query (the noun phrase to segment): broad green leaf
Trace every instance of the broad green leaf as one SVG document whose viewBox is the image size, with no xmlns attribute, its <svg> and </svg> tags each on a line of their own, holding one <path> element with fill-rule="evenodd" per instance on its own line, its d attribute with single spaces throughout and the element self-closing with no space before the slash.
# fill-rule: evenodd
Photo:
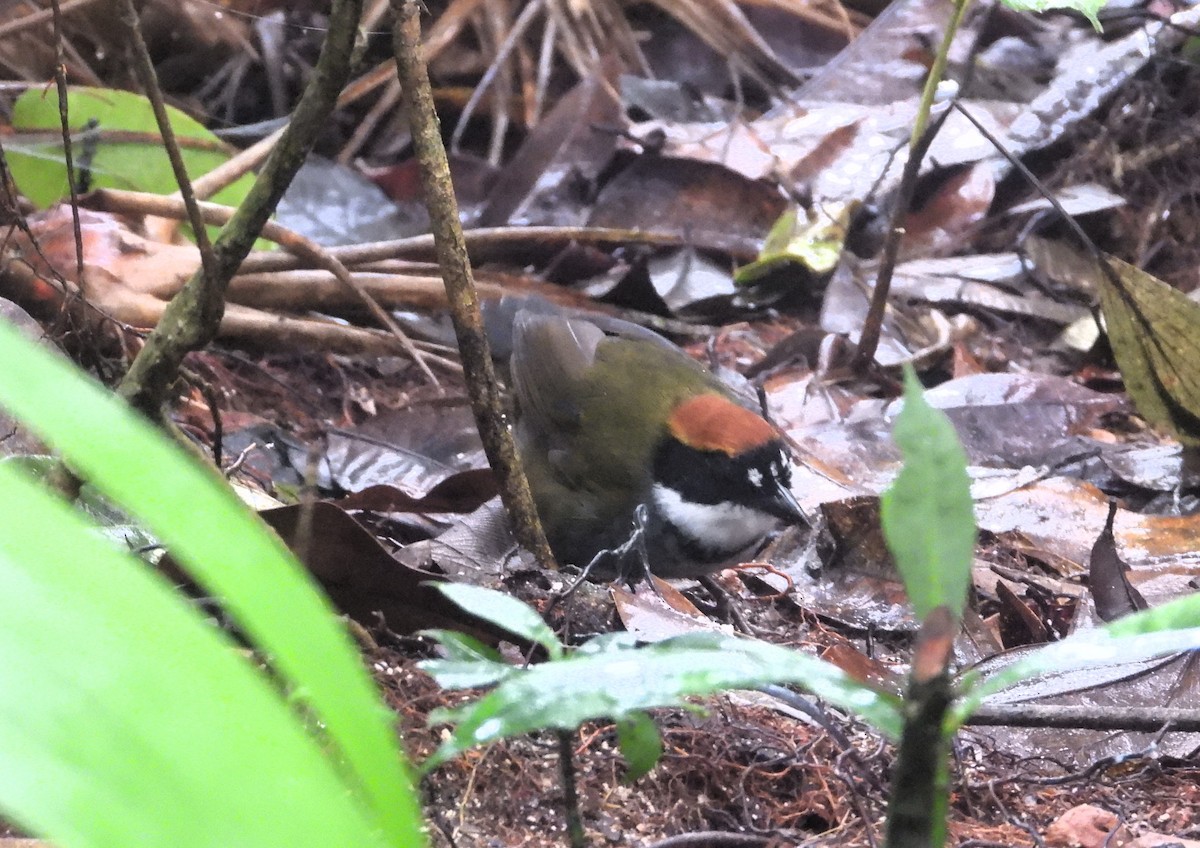
<svg viewBox="0 0 1200 848">
<path fill-rule="evenodd" d="M 1181 292 L 1134 266 L 1113 257 L 1107 257 L 1117 279 L 1116 284 L 1097 267 L 1096 274 L 1100 290 L 1100 301 L 1111 346 L 1127 389 L 1139 412 L 1152 423 L 1169 428 L 1183 441 L 1193 444 L 1200 442 L 1200 305 Z"/>
<path fill-rule="evenodd" d="M 248 511 L 214 469 L 202 466 L 108 392 L 66 362 L 27 340 L 8 324 L 0 320 L 0 361 L 21 365 L 0 369 L 0 403 L 67 458 L 77 472 L 150 528 L 197 581 L 222 604 L 320 722 L 352 789 L 383 832 L 401 843 L 414 831 L 420 818 L 391 723 L 394 718 L 381 701 L 353 645 L 308 574 L 259 518 Z"/>
<path fill-rule="evenodd" d="M 500 662 L 479 661 L 427 660 L 422 663 L 421 668 L 432 677 L 445 690 L 456 690 L 490 687 L 519 674 L 521 670 L 519 667 Z M 438 631 L 433 631 L 428 635 L 436 635 Z"/>
<path fill-rule="evenodd" d="M 456 724 L 451 737 L 422 767 L 427 772 L 471 747 L 542 729 L 574 729 L 588 719 L 609 718 L 620 723 L 632 714 L 652 708 L 684 705 L 688 697 L 711 694 L 734 688 L 752 688 L 770 683 L 795 683 L 836 706 L 855 712 L 892 738 L 898 735 L 902 723 L 898 701 L 854 680 L 829 663 L 769 643 L 705 633 L 678 637 L 636 650 L 623 649 L 573 657 L 533 666 L 507 678 L 483 698 L 462 708 L 433 714 L 430 721 Z"/>
<path fill-rule="evenodd" d="M 1044 674 L 1123 662 L 1132 662 L 1200 648 L 1200 594 L 1195 594 L 1124 617 L 1101 628 L 1081 632 L 1028 654 L 982 681 L 976 676 L 967 676 L 960 687 L 965 694 L 953 709 L 955 725 L 960 724 L 988 697 L 1024 680 Z"/>
<path fill-rule="evenodd" d="M 949 419 L 940 411 L 932 409 L 923 398 L 919 381 L 909 366 L 905 375 L 905 401 L 894 427 L 894 437 L 904 456 L 904 465 L 897 478 L 881 498 L 881 519 L 886 539 L 917 615 L 923 619 L 937 607 L 945 605 L 960 618 L 967 600 L 976 538 L 976 529 L 965 454 Z"/>
<path fill-rule="evenodd" d="M 575 648 L 573 655 L 576 657 L 607 653 L 623 650 L 636 650 L 642 643 L 638 636 L 628 631 L 614 631 L 606 633 L 601 633 Z"/>
<path fill-rule="evenodd" d="M 555 659 L 563 656 L 563 648 L 554 632 L 533 609 L 509 595 L 482 587 L 458 583 L 436 583 L 436 588 L 449 599 L 469 613 L 517 636 L 545 647 L 551 658 Z"/>
<path fill-rule="evenodd" d="M 439 641 L 446 652 L 448 658 L 425 661 L 421 666 L 443 689 L 454 690 L 492 686 L 512 675 L 520 672 L 520 668 L 504 661 L 499 653 L 470 636 L 451 630 L 433 629 L 422 631 L 420 635 Z"/>
<path fill-rule="evenodd" d="M 170 195 L 178 189 L 149 101 L 140 95 L 124 91 L 72 86 L 67 97 L 76 177 L 83 173 L 90 175 L 90 188 L 114 188 Z M 70 196 L 62 144 L 57 93 L 52 86 L 27 89 L 16 101 L 12 113 L 13 137 L 4 141 L 11 172 L 19 190 L 41 209 Z M 169 119 L 177 137 L 187 172 L 193 180 L 229 160 L 232 150 L 198 122 L 177 109 L 168 106 Z M 253 182 L 253 175 L 246 175 L 214 195 L 211 200 L 233 206 L 241 204 Z"/>
<path fill-rule="evenodd" d="M 241 657 L 229 637 L 203 622 L 166 581 L 101 538 L 89 524 L 10 465 L 0 464 L 0 763 L 0 809 L 5 817 L 62 845 L 77 848 L 224 848 L 231 845 L 386 846 L 372 816 L 345 788 L 341 775 L 266 678 Z"/>
<path fill-rule="evenodd" d="M 648 773 L 657 763 L 663 752 L 662 739 L 652 718 L 644 712 L 632 712 L 616 724 L 620 750 L 629 767 L 624 779 L 631 782 Z"/>
</svg>

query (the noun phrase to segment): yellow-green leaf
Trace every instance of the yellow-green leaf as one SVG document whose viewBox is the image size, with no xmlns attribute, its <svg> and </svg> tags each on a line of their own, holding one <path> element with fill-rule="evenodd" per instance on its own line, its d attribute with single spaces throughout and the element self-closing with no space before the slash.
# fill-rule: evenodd
<svg viewBox="0 0 1200 848">
<path fill-rule="evenodd" d="M 1098 272 L 1101 305 L 1112 349 L 1128 391 L 1139 412 L 1152 423 L 1170 429 L 1180 440 L 1190 444 L 1200 444 L 1200 305 L 1176 289 L 1128 263 L 1109 256 L 1108 261 L 1115 274 L 1115 279 Z"/>
<path fill-rule="evenodd" d="M 113 188 L 171 195 L 178 188 L 149 101 L 141 95 L 123 91 L 83 87 L 69 88 L 67 101 L 76 179 L 87 183 L 76 188 Z M 21 95 L 13 105 L 12 124 L 15 135 L 4 143 L 11 171 L 20 192 L 41 209 L 69 196 L 57 94 L 53 88 L 33 88 Z M 195 179 L 227 161 L 233 151 L 200 123 L 174 107 L 167 107 L 169 119 L 178 141 L 189 178 Z M 236 206 L 244 199 L 254 179 L 248 174 L 212 196 L 215 202 Z"/>
</svg>

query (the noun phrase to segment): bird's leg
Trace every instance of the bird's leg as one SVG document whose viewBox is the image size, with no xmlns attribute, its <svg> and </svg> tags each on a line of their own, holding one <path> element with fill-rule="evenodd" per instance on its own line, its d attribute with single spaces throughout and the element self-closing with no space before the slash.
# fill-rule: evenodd
<svg viewBox="0 0 1200 848">
<path fill-rule="evenodd" d="M 646 541 L 648 514 L 648 508 L 645 503 L 637 505 L 634 511 L 634 528 L 629 538 L 618 550 L 620 556 L 626 563 L 631 555 L 636 556 L 635 566 L 640 566 L 640 568 L 625 566 L 624 571 L 624 576 L 632 591 L 638 580 L 644 579 L 658 595 L 658 590 L 653 581 Z"/>
<path fill-rule="evenodd" d="M 561 603 L 569 598 L 590 575 L 595 568 L 607 558 L 615 558 L 618 564 L 619 578 L 624 578 L 632 590 L 641 578 L 647 581 L 657 595 L 659 591 L 651 578 L 651 574 L 648 551 L 646 545 L 646 527 L 648 520 L 648 507 L 644 504 L 639 504 L 634 511 L 634 527 L 628 539 L 615 549 L 603 549 L 598 551 L 576 579 L 552 600 L 547 609 L 543 614 L 547 615 Z M 631 567 L 630 560 L 636 557 L 636 566 Z"/>
<path fill-rule="evenodd" d="M 737 630 L 753 637 L 760 637 L 758 631 L 754 629 L 746 618 L 740 605 L 718 582 L 712 575 L 701 575 L 696 578 L 697 582 L 708 592 L 716 607 L 716 612 L 719 618 L 732 624 Z"/>
<path fill-rule="evenodd" d="M 554 596 L 543 613 L 543 616 L 548 616 L 557 606 L 571 597 L 574 593 L 589 577 L 594 568 L 606 557 L 614 555 L 618 552 L 607 549 L 601 549 L 592 559 L 587 566 L 583 568 L 578 577 L 573 580 L 563 591 Z"/>
</svg>

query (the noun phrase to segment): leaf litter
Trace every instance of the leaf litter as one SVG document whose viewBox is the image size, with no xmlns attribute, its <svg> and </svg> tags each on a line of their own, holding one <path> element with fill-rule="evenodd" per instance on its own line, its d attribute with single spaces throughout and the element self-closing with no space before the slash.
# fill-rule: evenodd
<svg viewBox="0 0 1200 848">
<path fill-rule="evenodd" d="M 904 671 L 913 624 L 877 533 L 879 498 L 899 460 L 888 436 L 895 375 L 849 380 L 828 332 L 857 333 L 874 254 L 843 251 L 835 270 L 784 254 L 741 285 L 734 270 L 758 259 L 771 227 L 788 208 L 830 225 L 844 244 L 870 243 L 871 206 L 886 205 L 900 169 L 931 33 L 940 32 L 946 5 L 914 1 L 885 12 L 838 59 L 814 49 L 806 65 L 783 51 L 803 34 L 829 39 L 863 14 L 808 21 L 789 11 L 740 49 L 673 27 L 662 11 L 635 19 L 656 49 L 644 49 L 668 87 L 650 95 L 578 50 L 545 96 L 544 119 L 528 127 L 514 111 L 519 139 L 470 201 L 479 222 L 511 230 L 507 240 L 473 243 L 485 300 L 492 305 L 517 286 L 533 301 L 652 317 L 699 357 L 738 373 L 769 362 L 757 375 L 773 417 L 796 443 L 798 498 L 830 527 L 825 540 L 787 533 L 759 556 L 772 567 L 722 576 L 755 631 L 884 682 Z M 948 121 L 929 155 L 884 336 L 892 361 L 915 357 L 935 381 L 968 453 L 980 529 L 974 608 L 954 649 L 963 666 L 1095 623 L 1085 578 L 1113 498 L 1120 498 L 1103 555 L 1151 606 L 1196 588 L 1196 491 L 1181 446 L 1153 424 L 1188 432 L 1187 348 L 1157 336 L 1191 311 L 1147 291 L 1149 275 L 1193 289 L 1200 175 L 1184 153 L 1196 74 L 1167 64 L 1180 31 L 1148 22 L 1119 31 L 1106 43 L 1067 16 L 1021 17 L 997 11 L 998 21 L 972 20 L 958 51 L 974 38 L 996 63 L 1030 61 L 963 90 L 964 104 L 1018 153 L 1058 145 L 1039 167 L 1059 195 L 1089 199 L 1080 219 L 1106 250 L 1143 269 L 1124 271 L 1143 330 L 1129 332 L 1154 370 L 1134 376 L 1120 352 L 1059 346 L 1061 328 L 1087 317 L 1089 300 L 1024 258 L 1023 237 L 1063 240 L 1028 189 L 967 122 Z M 426 578 L 450 578 L 501 586 L 543 607 L 564 578 L 533 572 L 508 550 L 497 513 L 474 509 L 488 492 L 466 427 L 461 383 L 437 393 L 365 325 L 354 301 L 329 297 L 329 278 L 310 270 L 287 281 L 288 300 L 265 300 L 262 276 L 242 282 L 250 301 L 231 311 L 223 346 L 191 357 L 191 367 L 215 392 L 186 391 L 177 421 L 205 443 L 219 442 L 232 474 L 290 502 L 314 479 L 322 495 L 307 563 L 341 607 L 363 627 L 364 649 L 419 761 L 438 747 L 440 731 L 424 722 L 431 710 L 456 703 L 413 666 L 430 648 L 410 633 L 427 626 L 474 626 L 421 587 Z M 610 844 L 651 844 L 669 834 L 720 831 L 808 844 L 871 844 L 892 755 L 866 728 L 845 721 L 852 751 L 778 704 L 733 696 L 709 701 L 704 712 L 663 711 L 664 762 L 633 785 L 622 783 L 615 727 L 586 725 L 575 740 L 578 776 L 588 830 Z M 1083 800 L 1115 812 L 1134 830 L 1195 835 L 1196 741 L 1185 736 L 968 729 L 962 738 L 951 828 L 956 839 L 1026 845 Z M 563 843 L 555 739 L 534 735 L 448 762 L 424 788 L 435 839 L 451 845 Z M 146 239 L 104 212 L 89 212 L 84 292 L 90 303 L 135 326 L 151 325 L 194 255 Z M 1034 695 L 1064 703 L 1194 703 L 1197 672 L 1186 659 L 1081 679 L 1041 681 Z M 413 244 L 347 264 L 432 345 L 444 342 L 426 247 Z M 45 319 L 59 301 L 51 266 L 72 281 L 73 245 L 54 213 L 30 220 L 47 260 L 9 285 L 24 305 Z M 623 626 L 644 635 L 712 628 L 710 597 L 687 586 L 668 614 L 649 600 L 617 599 Z M 588 586 L 573 609 L 555 609 L 550 623 L 577 636 L 616 627 L 611 597 Z M 487 58 L 470 56 L 484 39 L 436 56 L 433 71 L 450 81 Z M 342 198 L 312 219 L 344 222 L 329 243 L 364 242 Z M 533 89 L 531 42 L 521 42 L 509 81 L 514 93 Z M 380 131 L 362 149 L 367 165 L 394 166 L 395 139 Z M 131 338 L 108 328 L 93 343 L 114 364 Z M 588 242 L 564 227 L 583 223 L 637 232 Z M 752 74 L 731 79 L 727 58 L 751 56 Z M 303 523 L 295 506 L 274 517 L 287 534 Z M 481 153 L 490 142 L 468 124 L 462 144 Z M 819 69 L 805 86 L 783 89 L 802 68 Z M 398 216 L 391 238 L 410 236 L 411 216 Z M 265 253 L 254 258 L 261 276 L 280 260 Z"/>
</svg>

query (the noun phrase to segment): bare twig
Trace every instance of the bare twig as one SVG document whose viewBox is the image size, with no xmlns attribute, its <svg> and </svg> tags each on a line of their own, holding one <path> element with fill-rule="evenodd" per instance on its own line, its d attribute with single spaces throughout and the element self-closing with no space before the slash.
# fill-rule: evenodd
<svg viewBox="0 0 1200 848">
<path fill-rule="evenodd" d="M 902 225 L 911 205 L 921 162 L 936 130 L 929 127 L 929 119 L 939 84 L 944 76 L 952 41 L 959 29 L 970 0 L 955 0 L 954 10 L 927 78 L 920 100 L 909 143 L 909 153 L 896 194 L 878 273 L 853 364 L 854 369 L 862 374 L 872 365 L 879 341 L 892 278 L 904 233 Z"/>
<path fill-rule="evenodd" d="M 675 233 L 630 229 L 586 227 L 500 227 L 475 229 L 462 234 L 469 251 L 517 244 L 526 245 L 537 244 L 558 245 L 574 241 L 589 244 L 617 244 L 636 243 L 660 246 L 678 246 L 695 245 L 697 240 Z M 402 239 L 330 248 L 329 252 L 348 266 L 392 259 L 431 256 L 435 250 L 435 238 L 431 233 Z M 243 272 L 258 272 L 296 269 L 300 264 L 295 257 L 275 252 L 260 252 L 248 257 L 242 268 Z"/>
<path fill-rule="evenodd" d="M 384 117 L 392 114 L 401 99 L 400 87 L 393 77 L 389 84 L 368 111 L 357 123 L 351 137 L 339 152 L 336 161 L 343 165 L 350 165 Z"/>
<path fill-rule="evenodd" d="M 451 149 L 457 151 L 470 119 L 482 98 L 494 81 L 520 38 L 522 37 L 537 15 L 543 11 L 544 0 L 535 0 L 525 6 L 513 23 L 507 35 L 497 49 L 494 57 L 463 108 L 450 141 Z M 494 97 L 502 102 L 506 96 L 504 92 L 497 90 Z"/>
<path fill-rule="evenodd" d="M 646 848 L 759 848 L 772 842 L 771 836 L 723 831 L 699 831 L 670 836 L 647 845 Z"/>
<path fill-rule="evenodd" d="M 439 382 L 421 353 L 388 312 L 380 306 L 376 299 L 355 280 L 342 262 L 317 243 L 275 222 L 268 221 L 261 230 L 263 236 L 279 244 L 293 255 L 331 274 L 343 285 L 357 296 L 381 325 L 395 336 L 405 351 L 433 385 L 438 386 Z M 180 201 L 173 198 L 144 193 L 105 189 L 95 192 L 91 200 L 105 208 L 168 217 L 178 216 Z M 195 227 L 203 228 L 204 223 L 225 223 L 235 212 L 227 207 L 207 203 L 201 204 L 193 200 L 187 214 Z"/>
<path fill-rule="evenodd" d="M 225 163 L 196 180 L 194 184 L 197 196 L 207 198 L 258 166 L 269 154 L 283 132 L 281 128 L 233 157 Z M 482 0 L 455 0 L 439 17 L 429 32 L 426 41 L 427 58 L 431 59 L 446 49 L 461 30 L 469 16 Z M 337 108 L 344 108 L 360 100 L 381 86 L 395 80 L 393 61 L 385 60 L 347 85 L 338 97 Z M 348 158 L 339 157 L 339 161 L 346 162 Z"/>
<path fill-rule="evenodd" d="M 192 187 L 197 198 L 209 198 L 251 171 L 267 158 L 288 127 L 284 126 L 233 156 L 220 165 L 195 180 Z"/>
<path fill-rule="evenodd" d="M 503 498 L 517 541 L 533 553 L 541 566 L 556 567 L 539 521 L 528 482 L 519 461 L 511 432 L 505 425 L 502 402 L 483 325 L 437 117 L 427 71 L 420 49 L 420 3 L 416 0 L 392 0 L 395 13 L 394 44 L 398 72 L 411 127 L 439 263 L 445 283 L 474 417 L 490 463 L 500 478 Z"/>
<path fill-rule="evenodd" d="M 570 731 L 557 730 L 559 763 L 564 799 L 564 808 L 570 845 L 574 848 L 584 848 L 587 844 L 580 811 L 575 767 L 574 763 L 573 738 L 575 734 Z"/>
<path fill-rule="evenodd" d="M 197 206 L 197 201 L 179 148 L 149 51 L 141 33 L 138 14 L 132 0 L 120 0 L 120 10 L 118 18 L 125 27 L 133 60 L 134 71 L 151 105 L 164 147 L 173 172 L 200 255 L 202 267 L 206 276 L 210 278 L 216 273 L 211 242 Z"/>
<path fill-rule="evenodd" d="M 84 262 L 81 221 L 79 213 L 78 196 L 79 191 L 74 164 L 69 114 L 68 91 L 64 53 L 64 37 L 62 29 L 62 11 L 58 0 L 52 0 L 51 7 L 53 23 L 53 34 L 56 53 L 55 76 L 65 167 L 71 202 L 70 206 L 75 249 L 77 278 L 82 279 Z M 51 467 L 46 479 L 49 486 L 65 498 L 73 500 L 79 496 L 83 481 L 60 460 Z"/>
<path fill-rule="evenodd" d="M 1110 707 L 1032 704 L 1008 704 L 980 707 L 965 722 L 971 726 L 996 726 L 1156 732 L 1167 726 L 1173 731 L 1194 733 L 1200 731 L 1200 710 L 1194 709 L 1150 706 Z"/>
<path fill-rule="evenodd" d="M 55 2 L 50 9 L 41 9 L 8 22 L 0 26 L 0 39 L 6 38 L 55 18 L 59 18 L 79 8 L 91 5 L 99 0 L 68 0 L 60 4 Z M 60 22 L 56 20 L 56 29 L 60 28 Z"/>
<path fill-rule="evenodd" d="M 64 54 L 64 38 L 62 30 L 62 12 L 58 0 L 52 0 L 53 34 L 56 52 L 55 75 L 65 167 L 71 202 L 73 232 L 75 241 L 78 278 L 82 277 L 84 263 L 81 226 L 78 210 L 78 187 L 74 165 L 73 150 L 71 139 L 71 129 L 68 111 L 68 87 Z"/>
<path fill-rule="evenodd" d="M 1059 216 L 1062 221 L 1072 232 L 1094 260 L 1109 269 L 1108 273 L 1115 275 L 1103 254 L 1074 218 L 1066 210 L 1048 187 L 998 138 L 960 102 L 956 100 L 953 105 L 974 127 L 1051 206 Z"/>
</svg>

